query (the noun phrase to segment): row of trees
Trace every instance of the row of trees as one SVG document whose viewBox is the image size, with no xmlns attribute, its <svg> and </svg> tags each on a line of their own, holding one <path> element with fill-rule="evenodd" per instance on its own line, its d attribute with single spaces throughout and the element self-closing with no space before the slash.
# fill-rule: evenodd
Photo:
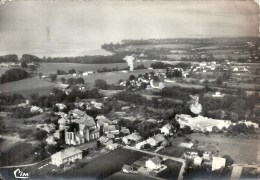
<svg viewBox="0 0 260 180">
<path fill-rule="evenodd" d="M 3 73 L 0 79 L 0 83 L 2 84 L 4 83 L 16 81 L 27 78 L 29 77 L 29 73 L 23 69 L 19 68 L 15 68 L 7 70 L 4 74 Z"/>
<path fill-rule="evenodd" d="M 77 99 L 94 98 L 100 98 L 102 97 L 98 90 L 96 89 L 86 90 L 83 92 L 82 92 L 75 88 L 76 89 L 72 89 L 72 91 L 68 95 L 61 90 L 55 88 L 52 90 L 52 94 L 51 94 L 47 96 L 40 96 L 36 93 L 30 95 L 31 103 L 33 105 L 38 106 L 44 108 L 44 107 L 48 108 L 52 107 L 57 103 L 63 103 L 61 102 L 68 103 L 74 103 Z"/>
<path fill-rule="evenodd" d="M 85 83 L 84 79 L 82 77 L 74 78 L 72 77 L 67 79 L 63 77 L 61 77 L 60 80 L 62 83 L 66 83 L 70 85 L 83 84 Z"/>
<path fill-rule="evenodd" d="M 68 74 L 72 74 L 76 73 L 76 71 L 73 67 L 73 69 L 71 69 L 66 72 L 67 71 L 63 70 L 58 69 L 57 71 L 57 75 L 63 75 Z"/>
<path fill-rule="evenodd" d="M 18 63 L 19 61 L 18 60 L 18 56 L 15 54 L 8 54 L 10 55 L 0 56 L 0 63 L 7 63 L 11 62 Z"/>
</svg>

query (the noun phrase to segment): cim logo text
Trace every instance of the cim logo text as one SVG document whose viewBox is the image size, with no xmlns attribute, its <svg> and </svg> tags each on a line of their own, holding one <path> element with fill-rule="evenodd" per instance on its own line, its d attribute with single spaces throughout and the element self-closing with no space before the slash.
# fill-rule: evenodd
<svg viewBox="0 0 260 180">
<path fill-rule="evenodd" d="M 16 169 L 14 172 L 15 179 L 16 178 L 26 179 L 30 176 L 28 175 L 30 174 L 22 172 L 20 169 Z"/>
</svg>

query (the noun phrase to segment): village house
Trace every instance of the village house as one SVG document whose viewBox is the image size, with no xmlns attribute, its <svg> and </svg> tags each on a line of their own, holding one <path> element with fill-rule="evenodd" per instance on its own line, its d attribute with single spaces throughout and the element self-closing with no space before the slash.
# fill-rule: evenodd
<svg viewBox="0 0 260 180">
<path fill-rule="evenodd" d="M 29 100 L 26 100 L 25 103 L 21 103 L 16 106 L 20 107 L 24 107 L 29 106 Z"/>
<path fill-rule="evenodd" d="M 164 145 L 168 144 L 168 142 L 164 137 L 162 134 L 158 134 L 154 135 L 154 138 L 157 143 L 157 145 Z"/>
<path fill-rule="evenodd" d="M 214 92 L 216 93 L 211 96 L 214 98 L 220 98 L 224 97 L 224 94 L 222 94 L 219 92 Z"/>
<path fill-rule="evenodd" d="M 35 112 L 42 113 L 43 113 L 43 109 L 37 106 L 32 106 L 30 110 L 32 113 L 37 113 Z"/>
<path fill-rule="evenodd" d="M 116 150 L 114 149 L 118 148 L 118 144 L 112 143 L 114 142 L 109 142 L 106 146 L 107 149 L 110 150 Z"/>
<path fill-rule="evenodd" d="M 56 103 L 56 107 L 57 106 L 60 111 L 61 109 L 61 111 L 66 109 L 68 107 L 64 104 L 60 103 Z"/>
<path fill-rule="evenodd" d="M 172 133 L 171 129 L 172 131 L 172 125 L 168 123 L 168 124 L 165 125 L 161 128 L 160 129 L 161 133 L 167 136 L 167 135 L 171 135 Z"/>
<path fill-rule="evenodd" d="M 70 111 L 69 114 L 72 118 L 74 118 L 78 119 L 84 116 L 85 114 L 86 113 L 78 109 L 74 109 Z"/>
<path fill-rule="evenodd" d="M 70 85 L 61 83 L 58 83 L 55 87 L 55 88 L 59 88 L 58 89 L 63 91 L 64 93 L 65 91 L 65 90 L 70 88 Z"/>
<path fill-rule="evenodd" d="M 119 135 L 120 131 L 120 126 L 118 125 L 107 125 L 109 126 L 104 126 L 103 128 L 103 132 L 106 134 L 111 133 L 115 135 Z"/>
<path fill-rule="evenodd" d="M 202 157 L 203 159 L 204 160 L 208 160 L 209 162 L 212 158 L 212 152 L 208 151 L 204 152 Z"/>
<path fill-rule="evenodd" d="M 183 158 L 190 159 L 195 159 L 193 158 L 198 157 L 198 150 L 194 149 L 190 149 L 186 151 L 187 152 L 184 152 L 183 156 L 185 157 Z"/>
<path fill-rule="evenodd" d="M 59 139 L 61 139 L 61 131 L 60 130 L 56 130 L 54 134 L 53 133 L 54 138 Z"/>
<path fill-rule="evenodd" d="M 136 143 L 140 141 L 142 138 L 138 133 L 134 133 L 130 134 L 126 136 L 123 137 L 122 140 L 125 144 L 130 144 L 132 142 Z"/>
<path fill-rule="evenodd" d="M 158 134 L 145 140 L 141 142 L 137 143 L 135 147 L 138 149 L 140 149 L 145 148 L 143 147 L 147 144 L 151 146 L 153 148 L 159 145 L 160 144 L 167 144 L 167 142 L 165 138 L 164 138 L 162 134 Z"/>
<path fill-rule="evenodd" d="M 53 124 L 38 124 L 37 127 L 38 129 L 46 131 L 48 133 L 52 132 L 50 131 L 55 131 L 55 125 Z"/>
<path fill-rule="evenodd" d="M 113 124 L 113 122 L 104 116 L 103 115 L 99 115 L 94 119 L 96 119 L 98 128 L 104 128 L 102 127 L 107 126 Z"/>
<path fill-rule="evenodd" d="M 194 165 L 199 166 L 201 166 L 203 159 L 200 157 L 198 156 L 194 158 L 193 161 Z"/>
<path fill-rule="evenodd" d="M 224 168 L 226 164 L 226 159 L 225 158 L 217 157 L 213 157 L 212 162 L 212 171 L 218 170 Z"/>
<path fill-rule="evenodd" d="M 54 136 L 53 135 L 49 135 L 46 139 L 46 143 L 50 145 L 56 145 L 57 143 L 55 140 Z"/>
<path fill-rule="evenodd" d="M 73 162 L 77 159 L 82 159 L 82 151 L 74 147 L 71 147 L 56 153 L 51 156 L 51 164 L 58 166 L 59 166 L 65 163 Z"/>
<path fill-rule="evenodd" d="M 145 166 L 149 169 L 151 170 L 160 169 L 162 165 L 161 164 L 162 160 L 158 157 L 154 157 L 150 159 L 149 159 L 145 162 Z"/>
<path fill-rule="evenodd" d="M 238 124 L 244 123 L 247 127 L 250 127 L 251 126 L 257 129 L 258 127 L 259 129 L 259 125 L 256 123 L 250 122 L 252 121 L 248 121 L 244 120 L 246 121 L 239 121 Z"/>
<path fill-rule="evenodd" d="M 124 134 L 122 135 L 126 135 L 130 134 L 130 130 L 129 129 L 125 127 L 121 127 L 120 133 Z"/>
<path fill-rule="evenodd" d="M 76 84 L 76 88 L 77 87 L 79 91 L 85 91 L 86 89 L 86 85 L 82 84 Z"/>
<path fill-rule="evenodd" d="M 102 136 L 97 140 L 103 145 L 107 145 L 111 143 L 113 143 L 113 141 L 106 136 Z"/>
</svg>

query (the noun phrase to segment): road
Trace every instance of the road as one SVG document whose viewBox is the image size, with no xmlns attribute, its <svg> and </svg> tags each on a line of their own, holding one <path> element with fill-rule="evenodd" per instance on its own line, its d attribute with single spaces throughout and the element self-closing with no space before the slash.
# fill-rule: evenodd
<svg viewBox="0 0 260 180">
<path fill-rule="evenodd" d="M 174 161 L 181 162 L 182 164 L 182 166 L 179 173 L 178 180 L 183 180 L 183 174 L 185 169 L 186 163 L 186 161 L 184 159 L 172 157 L 165 155 L 163 155 L 156 153 L 143 150 L 136 149 L 135 147 L 125 146 L 123 146 L 123 148 L 136 151 L 144 153 L 151 155 L 160 157 L 170 159 Z"/>
<path fill-rule="evenodd" d="M 233 167 L 231 176 L 230 180 L 239 180 L 242 172 L 243 167 L 240 166 L 236 164 L 234 164 Z"/>
<path fill-rule="evenodd" d="M 48 160 L 49 162 L 50 157 L 45 159 L 44 160 L 33 163 L 28 164 L 18 165 L 4 166 L 0 167 L 0 169 L 16 168 L 23 167 L 28 167 L 37 165 Z"/>
</svg>

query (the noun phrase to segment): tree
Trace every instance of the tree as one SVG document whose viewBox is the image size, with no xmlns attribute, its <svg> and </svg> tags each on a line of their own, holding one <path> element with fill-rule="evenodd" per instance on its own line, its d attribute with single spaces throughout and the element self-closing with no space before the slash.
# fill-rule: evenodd
<svg viewBox="0 0 260 180">
<path fill-rule="evenodd" d="M 45 99 L 44 102 L 44 107 L 49 108 L 50 108 L 52 104 L 51 103 L 48 99 Z"/>
<path fill-rule="evenodd" d="M 95 87 L 98 88 L 103 89 L 107 89 L 108 87 L 108 85 L 106 81 L 102 79 L 99 79 L 95 80 Z"/>
<path fill-rule="evenodd" d="M 56 74 L 50 74 L 49 77 L 53 83 L 55 80 L 56 82 L 57 76 Z"/>
<path fill-rule="evenodd" d="M 223 77 L 219 76 L 216 81 L 216 84 L 219 86 L 221 86 L 223 82 L 222 78 Z"/>
<path fill-rule="evenodd" d="M 13 69 L 9 69 L 3 74 L 2 75 L 0 79 L 0 80 L 2 84 L 5 83 L 9 82 L 16 81 L 27 78 L 29 77 L 29 73 L 23 69 L 19 68 L 11 68 Z"/>
<path fill-rule="evenodd" d="M 40 72 L 39 71 L 38 75 L 40 79 L 42 78 L 43 74 Z"/>
<path fill-rule="evenodd" d="M 75 79 L 71 77 L 72 78 L 68 78 L 67 82 L 69 85 L 73 85 L 75 81 Z"/>
<path fill-rule="evenodd" d="M 231 166 L 234 162 L 234 161 L 229 155 L 225 155 L 221 157 L 226 159 L 226 166 Z"/>
<path fill-rule="evenodd" d="M 21 68 L 27 68 L 28 67 L 26 61 L 22 61 L 21 64 Z"/>
<path fill-rule="evenodd" d="M 85 82 L 83 78 L 81 77 L 80 77 L 76 79 L 76 84 L 84 84 Z"/>
<path fill-rule="evenodd" d="M 72 74 L 76 73 L 76 70 L 75 69 L 72 69 L 68 71 L 70 73 L 68 74 Z"/>
<path fill-rule="evenodd" d="M 61 76 L 60 80 L 63 84 L 64 83 L 66 82 L 66 78 L 62 77 Z"/>
<path fill-rule="evenodd" d="M 134 75 L 130 75 L 129 79 L 130 81 L 135 79 L 136 77 Z"/>
<path fill-rule="evenodd" d="M 35 136 L 37 140 L 43 140 L 47 138 L 47 132 L 42 130 L 38 130 L 37 128 L 36 136 Z"/>
</svg>

